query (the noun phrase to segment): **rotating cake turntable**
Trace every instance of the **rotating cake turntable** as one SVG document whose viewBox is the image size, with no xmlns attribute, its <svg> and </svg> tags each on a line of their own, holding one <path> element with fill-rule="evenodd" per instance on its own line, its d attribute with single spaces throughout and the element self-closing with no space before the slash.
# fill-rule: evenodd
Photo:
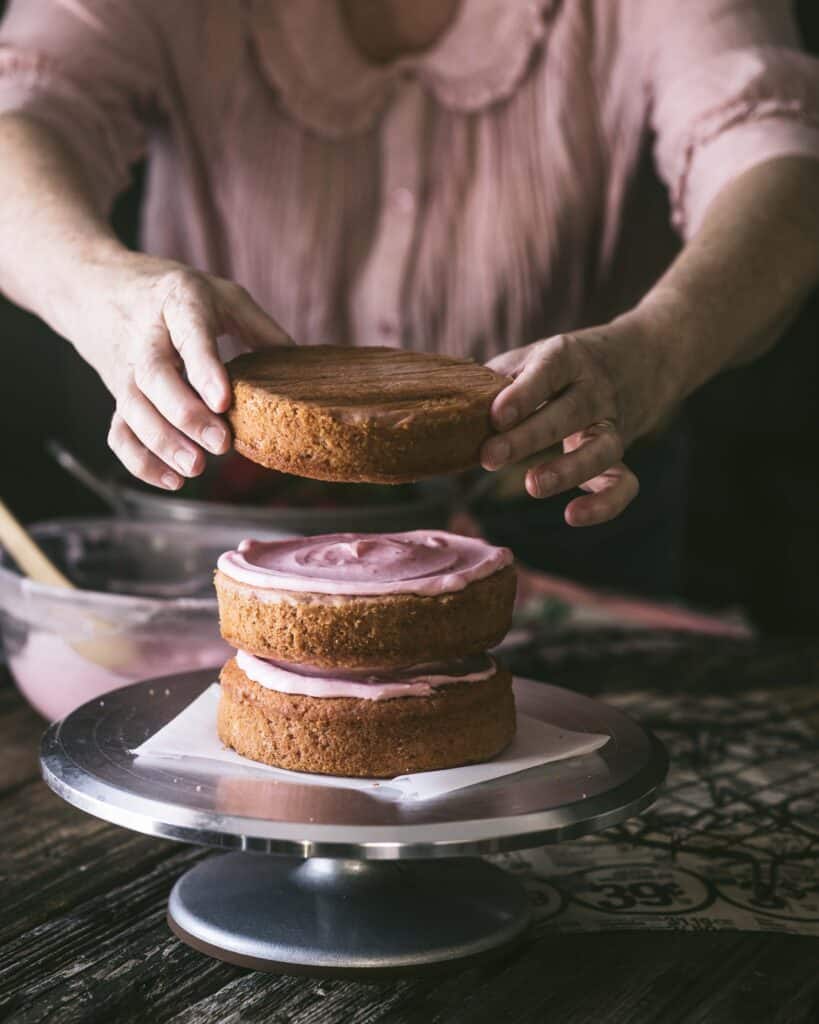
<svg viewBox="0 0 819 1024">
<path fill-rule="evenodd" d="M 48 729 L 43 740 L 41 760 L 44 780 L 63 800 L 93 815 L 143 833 L 232 851 L 202 861 L 178 879 L 167 906 L 169 926 L 181 939 L 205 954 L 243 966 L 279 973 L 380 975 L 436 969 L 496 955 L 524 935 L 530 916 L 527 895 L 514 877 L 480 859 L 480 855 L 559 842 L 610 827 L 649 806 L 666 774 L 668 757 L 659 741 L 626 716 L 601 703 L 550 685 L 516 680 L 515 692 L 518 711 L 574 731 L 607 733 L 611 739 L 595 753 L 528 770 L 426 801 L 395 801 L 370 792 L 273 778 L 258 771 L 194 759 L 166 761 L 135 759 L 131 751 L 178 714 L 213 681 L 214 671 L 200 671 L 131 685 L 88 703 Z"/>
</svg>

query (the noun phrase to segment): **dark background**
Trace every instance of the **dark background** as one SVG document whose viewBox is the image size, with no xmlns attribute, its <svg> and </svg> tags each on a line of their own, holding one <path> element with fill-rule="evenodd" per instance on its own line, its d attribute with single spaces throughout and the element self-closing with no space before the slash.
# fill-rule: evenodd
<svg viewBox="0 0 819 1024">
<path fill-rule="evenodd" d="M 792 329 L 775 350 L 748 368 L 724 374 L 701 390 L 687 405 L 692 441 L 692 476 L 687 512 L 687 537 L 682 596 L 706 606 L 742 605 L 762 629 L 778 633 L 819 633 L 819 373 L 819 290 Z M 44 439 L 56 436 L 94 466 L 107 471 L 113 465 L 105 441 L 112 403 L 96 376 L 73 351 L 33 317 L 0 299 L 0 495 L 25 522 L 62 515 L 94 514 L 103 510 L 97 500 L 58 469 L 44 451 Z M 118 230 L 131 245 L 135 242 L 142 178 L 138 171 L 133 188 L 118 202 L 114 217 Z M 803 0 L 797 5 L 805 39 L 810 51 L 819 55 L 819 3 Z"/>
</svg>

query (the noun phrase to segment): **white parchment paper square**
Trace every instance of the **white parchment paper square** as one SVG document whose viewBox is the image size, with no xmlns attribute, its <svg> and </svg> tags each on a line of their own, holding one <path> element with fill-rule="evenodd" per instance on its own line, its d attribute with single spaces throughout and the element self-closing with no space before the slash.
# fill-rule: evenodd
<svg viewBox="0 0 819 1024">
<path fill-rule="evenodd" d="M 189 758 L 245 767 L 292 782 L 341 787 L 370 791 L 388 798 L 419 800 L 428 799 L 537 766 L 593 752 L 603 746 L 610 738 L 606 735 L 573 732 L 518 713 L 516 736 L 506 750 L 489 762 L 458 768 L 403 775 L 390 780 L 361 779 L 293 772 L 252 761 L 223 746 L 217 734 L 216 719 L 220 690 L 219 683 L 214 683 L 173 719 L 132 752 L 139 758 L 168 760 Z"/>
</svg>

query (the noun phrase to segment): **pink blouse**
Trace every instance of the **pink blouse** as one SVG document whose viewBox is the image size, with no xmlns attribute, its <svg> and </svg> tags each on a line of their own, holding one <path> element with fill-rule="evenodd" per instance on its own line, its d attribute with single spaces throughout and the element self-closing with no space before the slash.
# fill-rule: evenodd
<svg viewBox="0 0 819 1024">
<path fill-rule="evenodd" d="M 55 130 L 83 165 L 102 211 L 124 187 L 133 163 L 146 153 L 150 165 L 141 236 L 146 250 L 240 281 L 298 341 L 389 343 L 483 358 L 538 337 L 608 318 L 635 302 L 662 270 L 678 245 L 669 221 L 686 237 L 694 233 L 709 202 L 730 179 L 753 165 L 787 153 L 819 157 L 819 62 L 800 53 L 789 3 L 768 0 L 463 0 L 453 24 L 429 51 L 382 66 L 369 63 L 348 37 L 336 3 L 324 0 L 13 0 L 0 32 L 0 110 L 24 112 Z"/>
</svg>

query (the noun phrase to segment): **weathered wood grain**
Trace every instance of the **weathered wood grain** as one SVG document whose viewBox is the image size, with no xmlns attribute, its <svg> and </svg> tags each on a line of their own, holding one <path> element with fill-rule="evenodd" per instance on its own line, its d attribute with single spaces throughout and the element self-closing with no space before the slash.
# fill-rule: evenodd
<svg viewBox="0 0 819 1024">
<path fill-rule="evenodd" d="M 38 739 L 45 726 L 44 721 L 27 705 L 22 701 L 16 691 L 6 683 L 7 678 L 0 659 L 0 795 L 27 781 L 39 777 L 38 754 Z"/>
</svg>

